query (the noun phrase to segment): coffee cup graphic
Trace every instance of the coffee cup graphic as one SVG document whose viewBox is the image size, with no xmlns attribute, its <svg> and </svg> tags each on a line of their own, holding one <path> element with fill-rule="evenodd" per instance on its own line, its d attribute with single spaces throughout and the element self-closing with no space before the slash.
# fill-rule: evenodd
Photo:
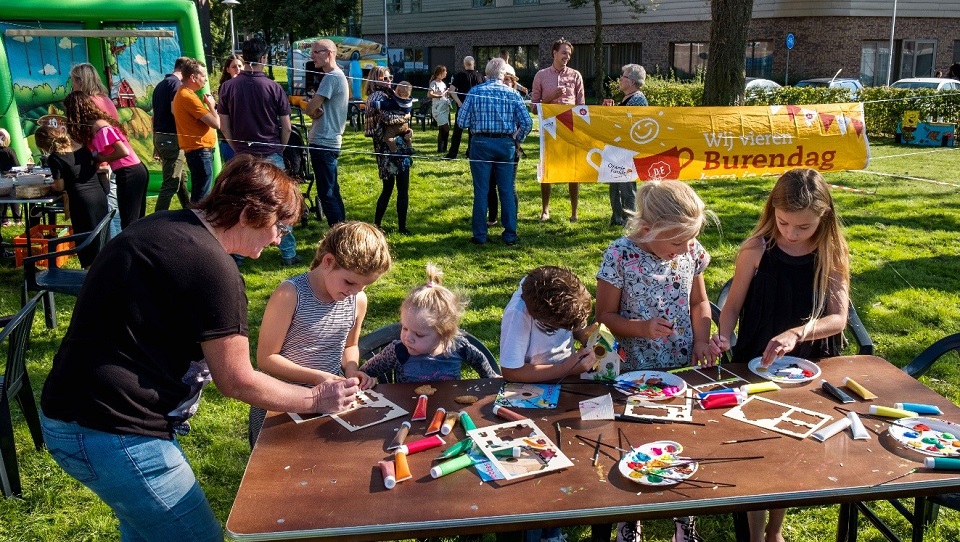
<svg viewBox="0 0 960 542">
<path fill-rule="evenodd" d="M 694 154 L 690 148 L 673 148 L 655 155 L 639 156 L 633 159 L 638 177 L 644 180 L 678 180 L 682 169 L 690 164 L 693 160 Z"/>
<path fill-rule="evenodd" d="M 602 183 L 638 181 L 637 175 L 634 169 L 634 158 L 637 151 L 607 144 L 602 151 L 596 147 L 587 151 L 586 162 L 598 172 L 597 180 Z M 599 156 L 599 164 L 594 160 L 594 156 Z"/>
</svg>

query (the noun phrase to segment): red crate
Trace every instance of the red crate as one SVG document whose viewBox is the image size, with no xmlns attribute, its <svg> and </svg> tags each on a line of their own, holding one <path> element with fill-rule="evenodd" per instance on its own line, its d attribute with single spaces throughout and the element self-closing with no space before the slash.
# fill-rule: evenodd
<svg viewBox="0 0 960 542">
<path fill-rule="evenodd" d="M 31 255 L 35 256 L 48 252 L 48 240 L 73 234 L 72 225 L 47 225 L 41 224 L 30 228 Z M 27 241 L 26 234 L 22 234 L 15 237 L 13 241 L 16 267 L 22 267 L 24 259 L 27 255 Z M 56 265 L 61 268 L 69 260 L 70 256 L 66 255 L 57 257 Z M 58 250 L 63 250 L 74 247 L 74 242 L 58 246 Z M 37 262 L 37 267 L 46 267 L 48 261 L 42 260 Z"/>
</svg>

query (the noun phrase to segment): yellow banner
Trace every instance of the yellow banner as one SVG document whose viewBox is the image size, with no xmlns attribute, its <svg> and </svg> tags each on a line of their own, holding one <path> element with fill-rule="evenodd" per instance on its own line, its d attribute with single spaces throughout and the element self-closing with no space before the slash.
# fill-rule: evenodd
<svg viewBox="0 0 960 542">
<path fill-rule="evenodd" d="M 544 183 L 571 182 L 620 182 L 661 179 L 695 180 L 730 179 L 779 174 L 790 169 L 804 167 L 825 172 L 865 168 L 870 160 L 862 103 L 792 106 L 708 107 L 632 107 L 540 105 L 541 153 L 537 179 Z"/>
</svg>

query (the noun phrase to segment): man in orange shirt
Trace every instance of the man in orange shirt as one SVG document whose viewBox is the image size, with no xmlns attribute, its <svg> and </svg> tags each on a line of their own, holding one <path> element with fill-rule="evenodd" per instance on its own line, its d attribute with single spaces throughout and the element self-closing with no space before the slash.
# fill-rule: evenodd
<svg viewBox="0 0 960 542">
<path fill-rule="evenodd" d="M 182 76 L 182 85 L 173 99 L 172 108 L 177 130 L 178 144 L 184 152 L 191 179 L 191 203 L 197 203 L 210 192 L 212 187 L 213 149 L 217 142 L 216 130 L 220 128 L 220 118 L 216 110 L 212 94 L 206 93 L 202 102 L 196 93 L 207 84 L 207 74 L 204 65 L 195 59 L 189 59 L 184 62 L 181 72 Z"/>
</svg>

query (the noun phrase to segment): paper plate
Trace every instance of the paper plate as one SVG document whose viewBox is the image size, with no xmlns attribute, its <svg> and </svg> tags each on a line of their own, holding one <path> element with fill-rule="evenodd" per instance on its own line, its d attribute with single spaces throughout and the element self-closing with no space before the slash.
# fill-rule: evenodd
<svg viewBox="0 0 960 542">
<path fill-rule="evenodd" d="M 960 425 L 934 418 L 920 417 L 896 419 L 894 425 L 890 425 L 889 430 L 890 435 L 908 449 L 932 456 L 947 457 L 955 457 L 960 456 Z"/>
<path fill-rule="evenodd" d="M 796 384 L 809 382 L 820 377 L 821 373 L 820 367 L 811 361 L 801 358 L 790 356 L 784 356 L 777 359 L 767 368 L 760 367 L 761 357 L 753 358 L 748 364 L 748 368 L 754 373 L 768 380 L 785 384 Z"/>
<path fill-rule="evenodd" d="M 653 401 L 670 399 L 678 395 L 682 395 L 686 389 L 687 385 L 685 381 L 675 374 L 658 371 L 634 371 L 619 375 L 615 380 L 614 387 L 622 393 L 629 396 L 636 396 Z"/>
<path fill-rule="evenodd" d="M 618 464 L 620 472 L 625 478 L 644 485 L 657 486 L 674 485 L 692 476 L 698 469 L 698 464 L 694 462 L 687 462 L 678 457 L 684 448 L 677 442 L 664 440 L 647 443 L 635 448 L 625 455 Z"/>
</svg>

